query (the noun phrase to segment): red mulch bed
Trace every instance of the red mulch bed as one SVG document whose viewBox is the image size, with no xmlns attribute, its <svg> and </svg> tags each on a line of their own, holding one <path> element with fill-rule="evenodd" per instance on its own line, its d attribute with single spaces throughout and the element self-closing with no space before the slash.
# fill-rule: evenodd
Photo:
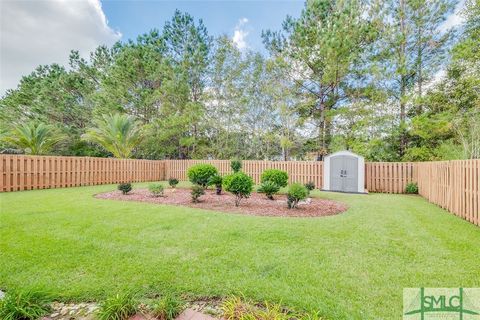
<svg viewBox="0 0 480 320">
<path fill-rule="evenodd" d="M 287 209 L 286 195 L 276 195 L 274 200 L 268 200 L 264 194 L 252 193 L 249 198 L 241 200 L 239 207 L 235 207 L 235 197 L 229 193 L 223 192 L 222 195 L 216 195 L 214 190 L 206 190 L 206 194 L 200 197 L 200 203 L 192 203 L 191 198 L 190 189 L 180 189 L 165 189 L 165 195 L 162 197 L 153 197 L 147 189 L 138 189 L 132 190 L 129 194 L 124 195 L 119 191 L 114 191 L 96 195 L 96 198 L 118 200 L 147 202 L 160 204 L 177 205 L 219 211 L 261 216 L 302 217 L 316 217 L 334 215 L 343 212 L 348 208 L 345 204 L 330 200 L 315 198 L 310 198 L 304 203 L 300 203 L 298 209 Z"/>
</svg>

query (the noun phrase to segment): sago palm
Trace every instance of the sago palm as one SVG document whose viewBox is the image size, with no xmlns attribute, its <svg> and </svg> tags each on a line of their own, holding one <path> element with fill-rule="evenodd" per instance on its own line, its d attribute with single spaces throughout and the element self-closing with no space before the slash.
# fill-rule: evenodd
<svg viewBox="0 0 480 320">
<path fill-rule="evenodd" d="M 133 150 L 138 144 L 141 138 L 141 134 L 140 127 L 132 116 L 120 114 L 116 114 L 112 115 L 105 115 L 99 120 L 95 121 L 96 127 L 94 128 L 88 129 L 86 133 L 82 135 L 82 139 L 98 144 L 111 153 L 117 158 L 129 158 L 131 155 Z"/>
<path fill-rule="evenodd" d="M 43 123 L 29 122 L 27 123 L 17 125 L 11 132 L 2 137 L 3 141 L 23 150 L 26 154 L 37 155 L 47 154 L 53 147 L 55 145 L 62 140 L 64 136 L 58 133 L 53 126 L 47 125 Z"/>
</svg>

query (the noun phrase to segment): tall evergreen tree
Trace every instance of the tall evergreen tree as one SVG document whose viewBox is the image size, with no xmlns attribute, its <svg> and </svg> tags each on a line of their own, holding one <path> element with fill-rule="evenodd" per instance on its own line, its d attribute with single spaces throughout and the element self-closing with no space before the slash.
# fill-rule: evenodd
<svg viewBox="0 0 480 320">
<path fill-rule="evenodd" d="M 450 30 L 443 32 L 439 28 L 456 4 L 455 0 L 438 0 L 434 1 L 422 0 L 390 0 L 385 7 L 383 21 L 385 26 L 382 38 L 378 47 L 383 48 L 384 60 L 384 73 L 389 94 L 391 98 L 389 102 L 393 102 L 398 106 L 399 138 L 399 157 L 404 157 L 408 144 L 407 114 L 409 105 L 414 106 L 413 114 L 422 114 L 422 100 L 424 85 L 442 66 L 449 41 L 452 35 Z"/>
<path fill-rule="evenodd" d="M 352 72 L 352 67 L 360 56 L 366 45 L 371 41 L 374 31 L 370 23 L 361 13 L 369 10 L 361 1 L 341 1 L 317 0 L 307 2 L 298 20 L 288 16 L 283 25 L 283 32 L 274 32 L 268 31 L 263 33 L 264 41 L 273 55 L 281 55 L 284 59 L 286 64 L 291 66 L 288 76 L 298 85 L 298 90 L 304 94 L 306 100 L 301 111 L 304 115 L 313 119 L 318 129 L 318 148 L 322 154 L 328 153 L 331 135 L 332 110 L 336 108 L 341 101 L 348 98 L 346 94 L 349 84 L 347 79 Z"/>
</svg>

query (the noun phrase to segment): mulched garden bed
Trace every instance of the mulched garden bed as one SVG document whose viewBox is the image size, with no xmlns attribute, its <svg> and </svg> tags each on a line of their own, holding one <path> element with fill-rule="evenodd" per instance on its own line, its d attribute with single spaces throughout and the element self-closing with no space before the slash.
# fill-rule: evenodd
<svg viewBox="0 0 480 320">
<path fill-rule="evenodd" d="M 286 195 L 276 195 L 274 200 L 268 200 L 264 194 L 252 193 L 250 198 L 242 199 L 239 207 L 235 207 L 234 201 L 236 197 L 223 191 L 222 195 L 216 195 L 214 190 L 206 190 L 206 194 L 200 197 L 200 203 L 192 203 L 191 198 L 190 189 L 178 189 L 165 189 L 165 195 L 162 197 L 153 197 L 147 189 L 135 189 L 125 196 L 119 191 L 114 191 L 96 195 L 96 198 L 130 201 L 136 201 L 162 204 L 177 205 L 219 211 L 261 216 L 302 217 L 316 217 L 334 215 L 343 212 L 348 208 L 345 204 L 330 200 L 315 198 L 310 198 L 305 201 L 300 203 L 298 209 L 287 209 Z"/>
</svg>

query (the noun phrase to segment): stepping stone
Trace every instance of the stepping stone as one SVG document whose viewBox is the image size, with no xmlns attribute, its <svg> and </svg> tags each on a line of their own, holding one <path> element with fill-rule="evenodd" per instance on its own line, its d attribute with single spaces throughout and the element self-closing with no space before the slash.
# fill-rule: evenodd
<svg viewBox="0 0 480 320">
<path fill-rule="evenodd" d="M 151 315 L 147 314 L 144 314 L 139 312 L 133 316 L 130 317 L 129 320 L 155 320 L 158 318 L 156 318 Z"/>
<path fill-rule="evenodd" d="M 194 310 L 190 308 L 189 308 L 185 310 L 178 316 L 177 316 L 176 320 L 218 320 L 218 319 L 200 312 Z"/>
</svg>

